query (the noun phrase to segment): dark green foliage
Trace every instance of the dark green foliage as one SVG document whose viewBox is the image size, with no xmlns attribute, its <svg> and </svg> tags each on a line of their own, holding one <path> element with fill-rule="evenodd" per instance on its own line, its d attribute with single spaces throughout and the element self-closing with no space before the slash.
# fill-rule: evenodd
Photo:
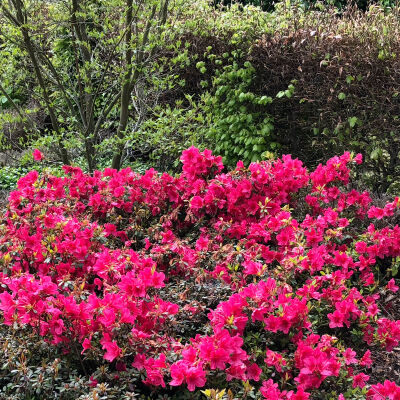
<svg viewBox="0 0 400 400">
<path fill-rule="evenodd" d="M 123 164 L 139 171 L 152 166 L 159 170 L 176 171 L 181 151 L 190 146 L 207 147 L 224 156 L 225 163 L 232 165 L 241 159 L 248 163 L 255 160 L 289 153 L 300 158 L 312 167 L 333 155 L 349 151 L 361 152 L 365 159 L 359 178 L 375 192 L 396 191 L 400 188 L 400 102 L 400 44 L 400 9 L 372 6 L 363 13 L 352 6 L 339 11 L 323 3 L 310 7 L 304 3 L 277 3 L 273 12 L 264 12 L 248 3 L 268 9 L 267 1 L 258 0 L 233 3 L 228 7 L 216 7 L 204 0 L 198 0 L 172 12 L 174 27 L 157 40 L 157 49 L 148 71 L 138 83 L 128 106 L 131 122 L 121 138 L 115 136 L 118 125 L 118 106 L 112 109 L 97 132 L 95 147 L 97 167 L 108 167 L 115 146 L 124 146 L 126 157 Z M 16 53 L 14 43 L 3 42 L 1 47 L 6 57 L 1 58 L 4 71 L 3 85 L 19 107 L 24 119 L 10 105 L 3 93 L 3 109 L 0 113 L 0 138 L 3 148 L 18 149 L 33 139 L 37 140 L 34 146 L 49 151 L 48 161 L 57 159 L 57 136 L 48 134 L 54 129 L 43 103 L 35 102 L 31 77 L 15 72 L 26 64 L 26 56 Z M 66 84 L 78 85 L 79 75 L 70 74 L 76 67 L 72 38 L 67 35 L 68 29 L 60 25 L 54 36 L 46 37 L 56 67 L 61 68 Z M 54 88 L 53 104 L 62 115 L 59 122 L 72 163 L 80 165 L 86 149 L 83 143 L 88 136 L 80 137 L 75 120 L 64 105 L 60 89 Z M 104 76 L 104 83 L 117 90 L 123 65 L 120 56 L 112 58 L 112 71 Z M 102 62 L 108 60 L 109 42 L 97 35 L 102 31 L 101 25 L 88 22 L 91 43 L 106 41 L 98 57 Z M 8 189 L 15 185 L 18 170 L 1 170 L 0 187 Z M 108 103 L 107 97 L 96 99 L 94 110 L 102 110 Z M 101 73 L 103 66 L 100 62 L 92 72 L 92 86 L 98 83 L 97 67 Z M 106 30 L 113 37 L 113 16 L 109 15 L 110 20 Z M 32 93 L 32 99 L 21 97 L 21 93 Z"/>
<path fill-rule="evenodd" d="M 345 25 L 341 32 L 338 28 L 330 34 L 323 26 L 293 32 L 290 37 L 283 35 L 265 38 L 253 48 L 251 57 L 256 73 L 254 89 L 259 93 L 280 91 L 295 79 L 295 90 L 292 97 L 283 96 L 272 103 L 269 111 L 274 119 L 274 125 L 284 152 L 306 160 L 308 165 L 314 166 L 329 157 L 347 150 L 363 153 L 365 159 L 363 179 L 375 192 L 396 191 L 398 187 L 400 157 L 400 104 L 398 98 L 400 91 L 400 47 L 395 35 L 398 20 L 393 16 L 387 19 L 387 26 L 372 15 L 367 19 L 355 19 L 353 29 Z M 347 21 L 332 20 L 336 28 Z M 366 23 L 371 23 L 371 29 L 367 28 Z M 378 25 L 381 32 L 377 34 Z"/>
<path fill-rule="evenodd" d="M 347 0 L 325 0 L 321 1 L 315 0 L 302 0 L 300 3 L 308 9 L 312 9 L 318 7 L 318 4 L 322 4 L 335 6 L 340 10 L 344 9 L 350 4 L 355 4 L 357 8 L 365 12 L 371 4 L 381 4 L 387 7 L 392 7 L 397 4 L 397 0 L 356 0 L 352 2 Z M 229 6 L 233 3 L 237 2 L 244 6 L 251 5 L 259 7 L 265 11 L 273 11 L 277 2 L 273 0 L 240 0 L 236 1 L 228 0 L 214 0 L 213 3 L 215 7 L 221 6 Z"/>
<path fill-rule="evenodd" d="M 272 0 L 241 0 L 237 3 L 239 3 L 244 6 L 249 5 L 253 5 L 261 8 L 262 10 L 267 11 L 272 11 L 276 2 Z M 215 7 L 224 6 L 229 6 L 234 2 L 231 0 L 214 0 L 213 3 Z"/>
<path fill-rule="evenodd" d="M 400 21 L 398 8 L 387 14 L 382 8 L 376 7 L 365 13 L 350 8 L 339 16 L 334 9 L 311 13 L 295 7 L 286 11 L 280 10 L 272 20 L 271 33 L 254 37 L 243 35 L 242 44 L 247 43 L 247 49 L 240 45 L 236 51 L 227 48 L 230 43 L 224 32 L 216 31 L 214 38 L 208 34 L 187 37 L 190 64 L 182 71 L 186 82 L 179 97 L 186 106 L 163 114 L 163 126 L 174 126 L 173 132 L 182 131 L 173 142 L 176 149 L 185 129 L 190 133 L 190 144 L 207 145 L 225 157 L 225 162 L 232 165 L 240 158 L 248 162 L 267 156 L 289 153 L 300 158 L 312 167 L 332 156 L 348 150 L 362 153 L 365 160 L 359 178 L 375 192 L 397 191 L 399 187 L 400 166 L 400 118 L 399 93 L 400 49 L 398 40 Z M 190 92 L 193 101 L 189 105 L 184 96 L 185 91 Z M 201 120 L 192 124 L 194 112 Z M 183 125 L 173 116 L 179 112 Z M 159 158 L 154 150 L 152 157 Z"/>
</svg>

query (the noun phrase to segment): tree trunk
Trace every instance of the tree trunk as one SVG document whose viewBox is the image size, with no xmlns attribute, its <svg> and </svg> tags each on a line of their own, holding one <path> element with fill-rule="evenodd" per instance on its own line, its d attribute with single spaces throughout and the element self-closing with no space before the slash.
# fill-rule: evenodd
<svg viewBox="0 0 400 400">
<path fill-rule="evenodd" d="M 85 131 L 83 132 L 84 136 L 85 150 L 89 173 L 93 172 L 96 166 L 95 151 L 94 142 L 95 144 L 94 129 L 95 126 L 94 121 L 93 104 L 94 100 L 93 96 L 92 73 L 90 67 L 85 73 L 86 82 L 89 90 L 84 90 L 85 116 L 84 114 Z M 82 54 L 82 58 L 89 66 L 91 62 L 90 46 L 87 34 L 85 22 L 77 18 L 77 14 L 80 10 L 80 5 L 79 0 L 72 0 L 72 13 L 71 17 L 72 27 L 79 42 L 79 48 Z"/>
<path fill-rule="evenodd" d="M 133 0 L 126 0 L 127 11 L 126 20 L 126 27 L 127 29 L 125 38 L 126 50 L 125 60 L 126 62 L 126 68 L 121 95 L 121 103 L 119 123 L 117 131 L 117 137 L 122 140 L 128 123 L 130 98 L 132 90 L 131 84 L 132 70 L 132 50 L 131 46 L 132 30 L 133 12 L 132 8 L 133 4 Z M 123 146 L 118 143 L 118 149 L 115 153 L 112 162 L 112 168 L 120 169 L 123 150 Z"/>
</svg>

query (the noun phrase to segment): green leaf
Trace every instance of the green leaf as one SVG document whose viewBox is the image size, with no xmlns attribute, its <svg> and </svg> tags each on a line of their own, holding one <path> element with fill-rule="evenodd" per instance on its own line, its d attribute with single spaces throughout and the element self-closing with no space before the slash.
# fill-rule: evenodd
<svg viewBox="0 0 400 400">
<path fill-rule="evenodd" d="M 279 92 L 278 92 L 276 96 L 277 98 L 281 98 L 285 96 L 285 91 L 281 91 Z"/>
<path fill-rule="evenodd" d="M 262 96 L 259 100 L 259 104 L 261 105 L 265 105 L 272 102 L 272 98 L 264 95 L 265 96 Z"/>
<path fill-rule="evenodd" d="M 351 128 L 353 128 L 356 124 L 358 122 L 358 118 L 356 117 L 350 117 L 348 120 Z"/>
<path fill-rule="evenodd" d="M 381 157 L 382 151 L 380 148 L 375 148 L 370 154 L 370 158 L 373 160 L 377 160 Z"/>
<path fill-rule="evenodd" d="M 391 272 L 392 276 L 395 277 L 398 273 L 399 268 L 400 264 L 398 263 L 394 263 L 393 265 L 392 263 Z"/>
</svg>

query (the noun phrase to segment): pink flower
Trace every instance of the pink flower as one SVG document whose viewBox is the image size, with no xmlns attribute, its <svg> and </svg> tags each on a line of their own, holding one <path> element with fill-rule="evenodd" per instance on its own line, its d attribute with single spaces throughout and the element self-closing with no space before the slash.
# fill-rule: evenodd
<svg viewBox="0 0 400 400">
<path fill-rule="evenodd" d="M 114 196 L 118 198 L 123 196 L 125 192 L 125 188 L 121 186 L 120 186 L 116 188 L 115 187 L 113 194 Z"/>
<path fill-rule="evenodd" d="M 112 341 L 113 342 L 104 342 L 102 348 L 107 351 L 106 352 L 103 357 L 107 360 L 111 362 L 115 359 L 120 356 L 121 352 L 121 350 L 118 346 L 117 343 Z"/>
<path fill-rule="evenodd" d="M 282 393 L 279 389 L 277 383 L 274 383 L 272 379 L 267 380 L 269 381 L 264 381 L 262 386 L 260 389 L 260 391 L 265 399 L 272 400 L 283 400 L 284 398 Z"/>
<path fill-rule="evenodd" d="M 395 283 L 395 281 L 393 277 L 388 283 L 387 286 L 388 290 L 389 290 L 395 293 L 396 292 L 400 289 L 399 288 Z"/>
<path fill-rule="evenodd" d="M 192 199 L 190 204 L 192 209 L 197 210 L 201 209 L 203 206 L 203 199 L 199 196 L 194 196 Z"/>
<path fill-rule="evenodd" d="M 331 328 L 343 327 L 343 324 L 346 319 L 344 315 L 337 310 L 334 311 L 334 312 L 327 315 L 330 321 L 329 326 Z"/>
<path fill-rule="evenodd" d="M 343 356 L 345 360 L 345 364 L 348 365 L 353 364 L 357 362 L 357 359 L 355 358 L 356 354 L 357 353 L 350 348 L 347 348 L 343 354 Z"/>
<path fill-rule="evenodd" d="M 33 154 L 33 157 L 35 161 L 40 161 L 44 159 L 44 157 L 42 153 L 37 149 L 35 149 L 32 154 Z"/>
<path fill-rule="evenodd" d="M 368 211 L 368 218 L 372 218 L 381 219 L 385 216 L 385 210 L 381 208 L 375 207 L 377 206 L 372 206 Z"/>
<path fill-rule="evenodd" d="M 260 376 L 262 372 L 261 368 L 255 363 L 254 363 L 247 367 L 246 373 L 247 379 L 256 381 L 258 382 L 260 378 Z"/>
<path fill-rule="evenodd" d="M 396 385 L 396 383 L 385 379 L 384 385 L 379 383 L 375 385 L 371 385 L 371 389 L 367 392 L 367 400 L 384 400 L 388 399 L 393 400 L 398 400 L 400 397 L 400 386 Z"/>
<path fill-rule="evenodd" d="M 369 368 L 370 368 L 372 364 L 371 355 L 371 351 L 369 350 L 367 350 L 360 360 L 360 364 L 361 366 L 365 366 Z"/>
<path fill-rule="evenodd" d="M 89 386 L 94 387 L 96 387 L 98 383 L 98 382 L 96 379 L 95 380 L 93 376 L 90 376 L 89 381 Z"/>
<path fill-rule="evenodd" d="M 205 376 L 205 372 L 201 366 L 189 366 L 185 361 L 181 360 L 171 365 L 171 376 L 173 379 L 170 383 L 171 386 L 179 386 L 185 381 L 186 381 L 189 391 L 194 391 L 196 387 L 203 387 L 206 381 Z"/>
<path fill-rule="evenodd" d="M 353 388 L 359 387 L 362 388 L 365 386 L 370 377 L 367 375 L 363 373 L 359 373 L 353 377 Z"/>
<path fill-rule="evenodd" d="M 122 170 L 108 169 L 87 174 L 75 167 L 65 167 L 63 178 L 31 172 L 19 180 L 17 190 L 12 193 L 0 227 L 0 316 L 4 324 L 23 335 L 26 328 L 42 336 L 43 341 L 52 345 L 61 343 L 65 355 L 77 341 L 94 355 L 101 353 L 108 362 L 114 362 L 116 371 L 125 371 L 128 357 L 146 385 L 166 387 L 165 377 L 170 377 L 170 386 L 186 386 L 190 392 L 217 382 L 226 387 L 231 380 L 258 381 L 265 371 L 268 380 L 262 382 L 259 395 L 271 400 L 304 400 L 321 395 L 318 389 L 322 384 L 340 386 L 343 393 L 367 386 L 369 376 L 360 372 L 372 365 L 370 350 L 359 359 L 354 351 L 329 334 L 319 335 L 315 332 L 361 331 L 366 343 L 392 349 L 400 342 L 400 321 L 383 317 L 379 299 L 384 290 L 398 292 L 397 280 L 391 279 L 384 288 L 374 277 L 377 261 L 400 255 L 400 227 L 389 224 L 384 218 L 394 215 L 400 205 L 399 198 L 381 208 L 373 206 L 369 194 L 350 189 L 350 167 L 362 159 L 347 152 L 308 172 L 301 162 L 288 155 L 277 160 L 253 163 L 248 167 L 239 162 L 236 170 L 223 170 L 222 159 L 207 150 L 202 152 L 193 147 L 182 153 L 183 171 L 180 175 L 159 174 L 153 169 L 141 175 L 128 168 Z M 399 387 L 393 382 L 371 385 L 367 400 L 400 400 Z M 273 335 L 288 344 L 279 352 L 264 348 Z M 368 224 L 367 215 L 381 220 L 380 224 Z M 258 348 L 266 353 L 264 366 L 254 362 L 262 360 Z M 43 159 L 41 152 L 34 150 L 34 160 Z M 208 322 L 201 314 L 208 310 Z"/>
<path fill-rule="evenodd" d="M 12 325 L 13 321 L 12 317 L 16 308 L 16 304 L 12 296 L 7 292 L 4 292 L 0 294 L 0 310 L 2 310 L 4 314 L 4 324 L 8 325 Z"/>
<path fill-rule="evenodd" d="M 184 382 L 185 378 L 185 372 L 187 367 L 184 361 L 179 361 L 171 365 L 170 371 L 172 379 L 170 383 L 171 386 L 179 386 Z"/>
<path fill-rule="evenodd" d="M 52 320 L 50 323 L 51 328 L 54 334 L 59 336 L 63 333 L 64 329 L 64 323 L 62 319 L 55 319 L 57 320 Z"/>
<path fill-rule="evenodd" d="M 205 371 L 199 366 L 197 367 L 192 367 L 188 368 L 185 374 L 186 380 L 186 382 L 188 386 L 189 391 L 194 391 L 196 387 L 202 387 L 204 386 L 206 381 L 205 376 Z"/>
<path fill-rule="evenodd" d="M 363 160 L 362 154 L 358 153 L 354 158 L 354 160 L 357 164 L 361 164 L 362 162 L 362 158 Z"/>
<path fill-rule="evenodd" d="M 87 350 L 91 348 L 91 341 L 87 338 L 85 338 L 82 344 L 83 349 L 81 353 L 82 354 Z"/>
<path fill-rule="evenodd" d="M 286 399 L 289 400 L 308 400 L 310 397 L 310 393 L 305 392 L 303 388 L 301 386 L 296 393 L 293 393 L 291 390 L 288 394 L 287 392 Z"/>
</svg>

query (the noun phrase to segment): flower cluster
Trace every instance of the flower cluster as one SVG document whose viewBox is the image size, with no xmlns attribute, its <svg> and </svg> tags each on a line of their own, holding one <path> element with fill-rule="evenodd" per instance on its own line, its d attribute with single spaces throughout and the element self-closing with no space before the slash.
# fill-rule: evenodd
<svg viewBox="0 0 400 400">
<path fill-rule="evenodd" d="M 0 303 L 3 323 L 12 329 L 29 328 L 43 340 L 66 353 L 79 349 L 73 357 L 92 365 L 106 361 L 118 372 L 128 367 L 140 372 L 146 386 L 170 391 L 182 386 L 191 391 L 211 385 L 240 392 L 242 382 L 266 399 L 304 400 L 332 386 L 341 400 L 351 390 L 357 390 L 371 400 L 399 398 L 400 387 L 390 381 L 370 385 L 368 371 L 373 364 L 370 351 L 379 346 L 390 352 L 400 341 L 400 320 L 390 319 L 379 301 L 383 288 L 395 294 L 398 290 L 395 264 L 400 256 L 400 226 L 382 222 L 399 214 L 399 198 L 381 208 L 374 206 L 368 193 L 349 189 L 352 164 L 361 162 L 361 156 L 348 153 L 330 160 L 309 173 L 299 160 L 286 156 L 274 161 L 253 163 L 247 168 L 240 162 L 233 171 L 225 171 L 221 158 L 192 147 L 182 153 L 183 172 L 177 177 L 149 170 L 141 176 L 128 168 L 118 171 L 109 168 L 87 176 L 77 167 L 64 167 L 65 177 L 41 176 L 34 170 L 18 181 L 18 189 L 10 194 L 8 209 L 0 229 L 0 261 L 2 265 Z M 227 295 L 214 305 L 205 295 L 200 299 L 188 289 L 192 284 L 227 288 Z M 198 323 L 190 329 L 178 329 L 194 320 Z M 176 295 L 175 289 L 186 285 L 187 289 Z"/>
</svg>

